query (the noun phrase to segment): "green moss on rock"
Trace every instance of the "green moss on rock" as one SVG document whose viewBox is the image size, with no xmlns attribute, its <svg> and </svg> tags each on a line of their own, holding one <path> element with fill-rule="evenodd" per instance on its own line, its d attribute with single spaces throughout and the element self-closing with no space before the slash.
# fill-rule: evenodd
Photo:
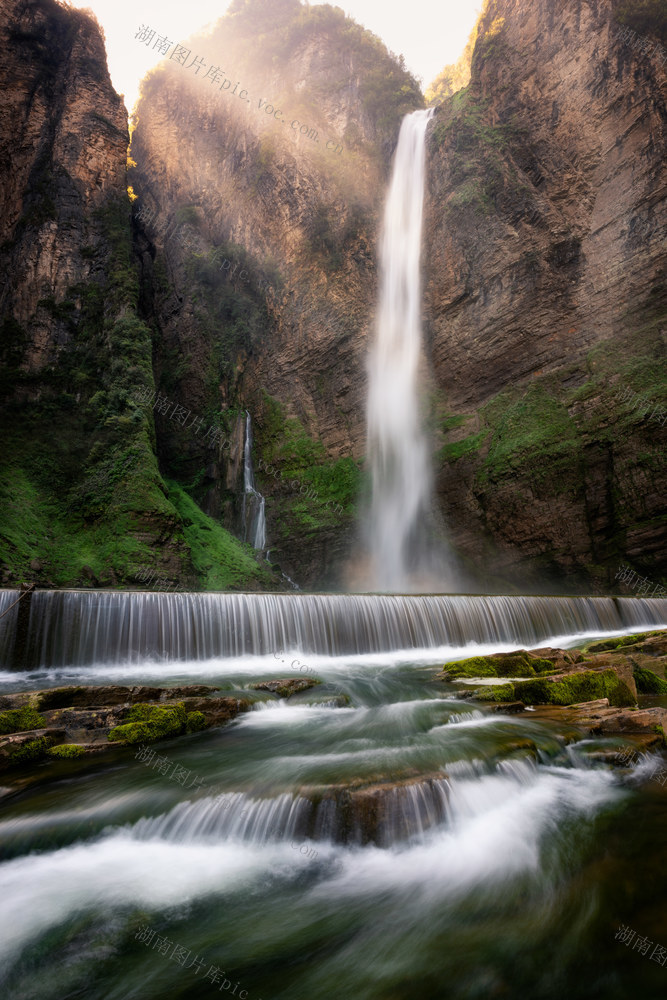
<svg viewBox="0 0 667 1000">
<path fill-rule="evenodd" d="M 473 699 L 478 701 L 505 702 L 511 702 L 515 700 L 514 693 L 514 686 L 511 684 L 504 684 L 491 687 L 477 688 L 473 695 Z"/>
<path fill-rule="evenodd" d="M 667 682 L 661 678 L 652 671 L 644 668 L 635 667 L 633 674 L 638 693 L 643 694 L 663 695 L 667 694 Z"/>
<path fill-rule="evenodd" d="M 45 756 L 51 745 L 51 740 L 47 737 L 41 737 L 31 740 L 29 740 L 9 753 L 9 759 L 12 764 L 19 764 L 26 763 L 37 760 Z"/>
<path fill-rule="evenodd" d="M 554 668 L 551 661 L 532 656 L 526 652 L 520 651 L 516 653 L 498 654 L 490 656 L 478 656 L 446 664 L 444 668 L 444 673 L 447 679 L 453 679 L 461 677 L 473 678 L 478 677 L 531 677 L 548 672 L 553 672 Z"/>
<path fill-rule="evenodd" d="M 206 727 L 206 716 L 200 711 L 195 711 L 187 714 L 186 721 L 186 728 L 188 732 L 200 731 Z"/>
<path fill-rule="evenodd" d="M 497 687 L 494 691 L 495 697 L 488 700 L 505 701 L 521 701 L 526 704 L 537 705 L 547 704 L 564 706 L 577 703 L 607 698 L 610 705 L 617 707 L 635 706 L 635 699 L 631 691 L 611 668 L 601 671 L 588 671 L 576 673 L 556 681 L 544 678 L 506 685 L 501 693 Z"/>
<path fill-rule="evenodd" d="M 183 703 L 169 707 L 155 706 L 141 703 L 131 707 L 123 723 L 111 730 L 108 736 L 109 740 L 133 744 L 151 742 L 177 735 L 185 731 L 187 724 L 187 715 Z"/>
<path fill-rule="evenodd" d="M 47 751 L 47 755 L 54 758 L 63 759 L 69 759 L 81 757 L 86 753 L 85 747 L 78 744 L 63 744 L 51 747 Z"/>
<path fill-rule="evenodd" d="M 0 734 L 9 734 L 17 732 L 42 728 L 45 726 L 45 719 L 33 708 L 29 706 L 25 706 L 21 708 L 10 710 L 0 713 Z"/>
<path fill-rule="evenodd" d="M 594 642 L 584 647 L 585 651 L 589 653 L 596 653 L 614 650 L 622 647 L 635 644 L 641 641 L 645 641 L 648 635 L 654 633 L 644 633 L 636 635 L 617 637 Z"/>
</svg>

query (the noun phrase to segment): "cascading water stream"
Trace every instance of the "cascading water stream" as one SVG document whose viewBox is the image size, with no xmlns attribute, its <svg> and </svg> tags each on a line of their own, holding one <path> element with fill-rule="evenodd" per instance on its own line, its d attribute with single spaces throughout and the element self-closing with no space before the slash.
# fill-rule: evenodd
<svg viewBox="0 0 667 1000">
<path fill-rule="evenodd" d="M 371 473 L 371 498 L 366 520 L 371 566 L 371 588 L 378 591 L 405 592 L 435 588 L 423 584 L 428 573 L 426 555 L 426 530 L 431 514 L 432 481 L 428 445 L 419 410 L 419 369 L 422 352 L 420 258 L 424 191 L 425 135 L 432 108 L 411 113 L 402 121 L 386 205 L 380 248 L 380 287 L 376 339 L 369 360 L 369 391 L 367 413 L 367 450 Z"/>
<path fill-rule="evenodd" d="M 263 551 L 266 547 L 265 499 L 256 489 L 252 461 L 252 430 L 250 413 L 246 410 L 246 419 L 244 453 L 244 486 L 243 519 L 244 537 L 257 551 Z"/>
<path fill-rule="evenodd" d="M 329 656 L 368 654 L 395 651 L 432 651 L 437 658 L 445 647 L 462 647 L 470 643 L 536 647 L 550 637 L 592 635 L 664 626 L 667 622 L 667 600 L 656 598 L 597 598 L 437 595 L 323 595 L 118 593 L 97 591 L 37 591 L 30 598 L 27 642 L 22 643 L 16 590 L 0 591 L 0 635 L 0 668 L 31 669 L 106 663 L 139 663 L 146 658 L 200 661 L 216 657 L 261 656 L 289 649 Z"/>
</svg>

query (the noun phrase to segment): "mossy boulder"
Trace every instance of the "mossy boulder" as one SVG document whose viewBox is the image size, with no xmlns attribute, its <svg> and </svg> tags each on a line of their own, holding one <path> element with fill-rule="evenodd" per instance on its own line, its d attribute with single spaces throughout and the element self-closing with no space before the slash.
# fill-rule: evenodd
<svg viewBox="0 0 667 1000">
<path fill-rule="evenodd" d="M 61 744 L 61 745 L 50 747 L 47 751 L 47 756 L 59 759 L 73 759 L 83 756 L 86 752 L 86 748 L 79 744 Z"/>
<path fill-rule="evenodd" d="M 188 723 L 188 718 L 183 702 L 176 705 L 167 707 L 144 704 L 133 705 L 129 710 L 122 724 L 111 730 L 108 735 L 109 741 L 120 741 L 132 744 L 151 742 L 181 734 L 186 730 Z M 194 715 L 201 713 L 190 713 Z"/>
<path fill-rule="evenodd" d="M 515 702 L 514 691 L 514 684 L 506 684 L 476 689 L 472 697 L 475 700 L 481 701 L 502 702 Z"/>
<path fill-rule="evenodd" d="M 259 690 L 264 690 L 276 694 L 281 698 L 288 698 L 295 694 L 308 690 L 317 685 L 321 684 L 320 680 L 301 678 L 286 678 L 282 679 L 253 683 L 249 685 L 252 689 Z"/>
<path fill-rule="evenodd" d="M 652 671 L 644 668 L 634 667 L 633 674 L 638 693 L 642 694 L 667 695 L 667 682 L 661 678 Z"/>
<path fill-rule="evenodd" d="M 51 746 L 51 739 L 47 736 L 43 736 L 27 740 L 9 752 L 8 757 L 10 765 L 17 765 L 37 761 L 46 756 L 47 752 Z"/>
<path fill-rule="evenodd" d="M 532 677 L 554 671 L 554 664 L 549 660 L 533 656 L 524 650 L 516 652 L 486 656 L 477 656 L 447 664 L 443 667 L 443 678 L 449 680 L 460 678 L 491 677 Z"/>
<path fill-rule="evenodd" d="M 187 732 L 193 732 L 203 730 L 206 726 L 206 716 L 200 711 L 188 712 L 186 718 L 186 728 Z"/>
<path fill-rule="evenodd" d="M 25 706 L 21 708 L 10 710 L 0 713 L 0 734 L 2 735 L 43 728 L 45 724 L 44 718 L 31 706 Z"/>
<path fill-rule="evenodd" d="M 596 641 L 584 646 L 586 653 L 595 653 L 611 651 L 643 641 L 650 635 L 657 633 L 643 633 L 635 635 L 617 637 Z"/>
<path fill-rule="evenodd" d="M 577 672 L 557 679 L 541 678 L 525 682 L 510 684 L 495 688 L 485 698 L 483 689 L 475 692 L 476 699 L 503 702 L 519 701 L 531 705 L 557 705 L 564 706 L 607 698 L 610 705 L 618 707 L 635 706 L 635 695 L 613 669 L 606 669 L 599 671 L 587 671 Z"/>
</svg>

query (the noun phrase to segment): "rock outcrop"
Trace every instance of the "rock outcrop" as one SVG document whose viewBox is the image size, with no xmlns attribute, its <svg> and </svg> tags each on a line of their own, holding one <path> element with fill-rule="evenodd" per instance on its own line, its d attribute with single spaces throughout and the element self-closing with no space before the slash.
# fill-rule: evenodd
<svg viewBox="0 0 667 1000">
<path fill-rule="evenodd" d="M 235 5 L 210 34 L 189 39 L 186 46 L 208 65 L 228 67 L 218 85 L 167 58 L 144 83 L 132 138 L 130 179 L 140 231 L 138 238 L 157 338 L 156 380 L 158 388 L 196 413 L 217 413 L 233 445 L 208 453 L 187 430 L 156 417 L 160 461 L 199 482 L 197 497 L 204 510 L 234 522 L 242 473 L 237 430 L 245 408 L 252 413 L 258 488 L 267 496 L 268 544 L 277 563 L 302 586 L 321 587 L 342 582 L 341 570 L 354 543 L 354 513 L 364 448 L 365 362 L 375 300 L 374 245 L 391 152 L 402 116 L 424 102 L 416 83 L 376 38 L 330 7 L 304 8 L 295 0 L 268 6 L 253 1 Z"/>
<path fill-rule="evenodd" d="M 105 686 L 60 688 L 0 696 L 0 771 L 33 764 L 100 753 L 115 746 L 147 744 L 186 733 L 223 725 L 251 707 L 250 699 L 216 695 L 217 689 L 206 684 L 171 688 Z"/>
<path fill-rule="evenodd" d="M 6 277 L 0 292 L 0 388 L 4 403 L 0 491 L 2 530 L 0 534 L 0 585 L 29 579 L 43 586 L 135 585 L 152 570 L 160 586 L 263 589 L 277 586 L 277 579 L 219 525 L 200 512 L 179 484 L 163 479 L 158 464 L 152 414 L 136 402 L 153 395 L 152 333 L 139 312 L 139 267 L 133 252 L 130 202 L 127 190 L 128 113 L 108 77 L 102 32 L 92 15 L 46 0 L 5 0 L 0 11 L 0 82 L 4 98 L 0 114 L 0 268 Z"/>
<path fill-rule="evenodd" d="M 656 582 L 667 571 L 666 464 L 667 342 L 664 233 L 667 220 L 665 157 L 667 94 L 665 51 L 658 42 L 665 25 L 654 21 L 652 36 L 623 36 L 611 0 L 591 4 L 578 0 L 494 0 L 485 6 L 474 52 L 471 84 L 437 108 L 430 133 L 424 258 L 429 347 L 439 408 L 434 418 L 441 445 L 438 495 L 459 548 L 475 566 L 487 562 L 524 585 L 548 575 L 574 590 L 581 586 L 610 587 L 620 559 L 626 556 Z"/>
</svg>

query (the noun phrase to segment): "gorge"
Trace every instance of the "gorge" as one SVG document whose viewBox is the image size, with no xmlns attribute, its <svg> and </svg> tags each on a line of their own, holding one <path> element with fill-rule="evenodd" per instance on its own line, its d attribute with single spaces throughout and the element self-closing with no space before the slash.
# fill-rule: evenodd
<svg viewBox="0 0 667 1000">
<path fill-rule="evenodd" d="M 661 864 L 667 784 L 667 595 L 665 282 L 666 13 L 657 0 L 485 0 L 462 56 L 425 88 L 383 41 L 338 8 L 292 0 L 233 0 L 210 27 L 159 42 L 162 59 L 146 74 L 131 118 L 108 73 L 100 4 L 87 12 L 53 0 L 1 0 L 0 379 L 3 401 L 0 532 L 0 987 L 7 998 L 181 1000 L 220 991 L 250 1000 L 413 1000 L 662 998 L 667 967 L 666 875 Z M 135 52 L 154 44 L 155 24 L 126 29 Z M 421 34 L 447 30 L 452 12 L 432 6 Z M 407 33 L 420 14 L 396 12 Z"/>
</svg>

